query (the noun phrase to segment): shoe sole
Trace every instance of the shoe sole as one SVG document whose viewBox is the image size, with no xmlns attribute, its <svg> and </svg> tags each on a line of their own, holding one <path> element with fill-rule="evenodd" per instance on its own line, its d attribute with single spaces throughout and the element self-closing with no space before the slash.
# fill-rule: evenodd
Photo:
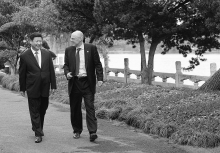
<svg viewBox="0 0 220 153">
<path fill-rule="evenodd" d="M 80 135 L 76 136 L 74 134 L 73 138 L 75 139 L 79 139 L 80 137 Z"/>
<path fill-rule="evenodd" d="M 93 136 L 91 139 L 90 137 L 90 142 L 93 142 L 99 137 L 97 135 Z"/>
<path fill-rule="evenodd" d="M 35 140 L 35 143 L 38 143 L 42 142 L 42 139 L 38 140 Z"/>
</svg>

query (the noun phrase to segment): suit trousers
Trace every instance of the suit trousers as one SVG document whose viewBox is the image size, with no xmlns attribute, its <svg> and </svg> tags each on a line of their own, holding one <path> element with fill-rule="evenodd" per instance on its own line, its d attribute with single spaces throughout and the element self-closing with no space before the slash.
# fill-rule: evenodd
<svg viewBox="0 0 220 153">
<path fill-rule="evenodd" d="M 37 98 L 28 98 L 29 109 L 31 120 L 32 125 L 32 129 L 35 133 L 35 136 L 44 136 L 43 129 L 44 122 L 44 118 L 46 113 L 46 111 L 48 107 L 49 102 L 49 98 L 47 97 L 41 97 Z"/>
<path fill-rule="evenodd" d="M 94 95 L 91 91 L 89 85 L 87 77 L 79 78 L 75 77 L 74 79 L 74 83 L 73 88 L 70 94 L 70 108 L 71 112 L 70 114 L 71 118 L 71 122 L 74 134 L 75 133 L 81 133 L 83 129 L 83 122 L 81 106 L 82 104 L 82 97 L 84 100 L 86 111 L 86 121 L 88 130 L 90 134 L 92 133 L 96 133 L 97 129 L 97 119 L 95 115 L 94 100 Z"/>
</svg>

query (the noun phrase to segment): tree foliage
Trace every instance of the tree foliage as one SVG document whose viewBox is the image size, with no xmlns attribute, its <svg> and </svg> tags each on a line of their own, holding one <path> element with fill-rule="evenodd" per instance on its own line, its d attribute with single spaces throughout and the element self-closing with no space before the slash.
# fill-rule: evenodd
<svg viewBox="0 0 220 153">
<path fill-rule="evenodd" d="M 54 4 L 51 0 L 2 0 L 0 3 L 0 41 L 6 42 L 8 47 L 6 48 L 1 48 L 1 55 L 0 53 L 1 59 L 5 60 L 12 65 L 10 66 L 15 69 L 14 72 L 17 72 L 16 67 L 17 69 L 17 62 L 19 58 L 21 50 L 19 49 L 23 46 L 28 46 L 28 38 L 27 40 L 29 34 L 36 31 L 41 32 L 45 34 L 59 35 L 60 29 L 59 25 L 58 12 Z"/>
<path fill-rule="evenodd" d="M 0 48 L 0 60 L 4 62 L 9 61 L 9 62 L 13 61 L 11 64 L 15 62 L 12 60 L 17 56 L 13 53 L 16 49 L 16 42 L 14 41 L 17 37 L 17 31 L 12 28 L 13 27 L 16 25 L 13 21 L 12 23 L 13 12 L 14 13 L 19 10 L 18 9 L 15 4 L 11 3 L 12 2 L 0 1 L 0 19 L 1 17 L 0 24 L 0 41 L 1 39 Z M 12 49 L 12 53 L 11 51 Z"/>
<path fill-rule="evenodd" d="M 57 34 L 58 30 L 56 25 L 58 20 L 56 20 L 58 15 L 55 7 L 53 3 L 49 0 L 24 0 L 20 1 L 16 0 L 6 0 L 4 1 L 0 1 L 1 5 L 0 14 L 0 39 L 7 43 L 8 48 L 1 51 L 1 57 L 7 60 L 15 70 L 16 74 L 17 61 L 19 57 L 20 49 L 21 46 L 27 45 L 27 43 L 24 43 L 24 39 L 27 42 L 27 38 L 29 34 L 36 31 L 53 34 Z"/>
<path fill-rule="evenodd" d="M 191 69 L 198 65 L 200 60 L 205 60 L 201 57 L 205 52 L 210 51 L 214 48 L 219 48 L 219 44 L 218 40 L 219 36 L 219 0 L 212 0 L 214 1 L 204 0 L 147 0 L 142 1 L 140 0 L 96 0 L 96 13 L 99 18 L 99 22 L 107 26 L 112 25 L 115 39 L 124 39 L 133 44 L 138 43 L 140 44 L 141 61 L 142 79 L 143 83 L 151 84 L 153 73 L 154 55 L 158 44 L 162 44 L 163 54 L 167 53 L 172 47 L 176 47 L 179 52 L 185 56 L 193 51 L 192 46 L 197 49 L 194 52 L 196 57 L 191 59 L 190 65 L 187 69 Z M 148 64 L 146 65 L 145 49 L 144 42 L 146 40 L 151 44 L 149 52 Z"/>
<path fill-rule="evenodd" d="M 59 15 L 57 10 L 54 4 L 49 0 L 43 0 L 39 5 L 39 6 L 33 8 L 28 6 L 22 6 L 20 7 L 20 11 L 16 12 L 13 17 L 13 21 L 20 24 L 20 25 L 29 26 L 35 27 L 36 30 L 41 32 L 53 34 L 53 33 L 56 34 L 58 33 L 58 28 L 57 24 L 59 23 L 58 16 Z"/>
<path fill-rule="evenodd" d="M 60 23 L 61 30 L 67 32 L 71 32 L 77 30 L 78 30 L 82 31 L 85 35 L 85 36 L 90 38 L 90 40 L 91 44 L 94 40 L 99 38 L 103 36 L 102 25 L 98 22 L 97 21 L 94 15 L 94 10 L 95 0 L 55 0 L 55 3 L 58 10 L 60 14 L 59 18 L 61 22 Z"/>
</svg>

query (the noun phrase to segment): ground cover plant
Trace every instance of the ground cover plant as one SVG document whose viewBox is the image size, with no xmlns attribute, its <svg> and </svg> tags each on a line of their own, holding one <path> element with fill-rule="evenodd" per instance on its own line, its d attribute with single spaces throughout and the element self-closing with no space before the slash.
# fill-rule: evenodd
<svg viewBox="0 0 220 153">
<path fill-rule="evenodd" d="M 198 91 L 186 88 L 167 88 L 156 86 L 152 86 L 141 84 L 126 84 L 110 80 L 103 84 L 103 86 L 97 88 L 95 104 L 96 113 L 98 118 L 117 120 L 124 122 L 129 125 L 144 130 L 142 131 L 148 134 L 152 134 L 168 138 L 172 141 L 179 144 L 203 147 L 214 147 L 219 145 L 220 141 L 220 92 Z M 57 93 L 51 97 L 57 100 L 61 100 L 61 102 L 68 103 L 67 86 L 65 76 L 59 81 Z"/>
<path fill-rule="evenodd" d="M 5 75 L 6 74 L 0 73 L 0 86 L 2 83 L 2 79 Z"/>
<path fill-rule="evenodd" d="M 142 130 L 144 133 L 156 135 L 167 138 L 172 141 L 179 144 L 203 147 L 217 147 L 220 143 L 220 91 L 202 91 L 183 88 L 167 88 L 156 86 L 152 86 L 141 84 L 126 84 L 110 80 L 109 80 L 100 87 L 97 87 L 97 91 L 95 99 L 95 104 L 96 114 L 98 118 L 116 120 L 123 122 L 129 125 Z M 50 100 L 55 100 L 62 103 L 69 104 L 66 78 L 62 75 L 57 75 L 57 90 L 54 94 L 50 96 Z M 3 86 L 12 90 L 17 86 L 17 76 L 11 77 L 2 77 Z"/>
<path fill-rule="evenodd" d="M 19 76 L 17 75 L 4 75 L 1 80 L 2 87 L 6 88 L 13 91 L 19 91 Z"/>
</svg>

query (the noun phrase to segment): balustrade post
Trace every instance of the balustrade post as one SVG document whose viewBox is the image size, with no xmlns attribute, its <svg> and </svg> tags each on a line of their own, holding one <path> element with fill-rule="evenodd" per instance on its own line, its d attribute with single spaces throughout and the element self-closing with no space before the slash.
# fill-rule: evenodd
<svg viewBox="0 0 220 153">
<path fill-rule="evenodd" d="M 194 87 L 196 90 L 199 86 L 199 83 L 198 82 L 194 82 Z"/>
<path fill-rule="evenodd" d="M 61 72 L 61 69 L 62 65 L 60 64 L 58 65 L 59 73 Z"/>
<path fill-rule="evenodd" d="M 128 79 L 129 71 L 128 73 L 129 69 L 129 59 L 128 58 L 124 58 L 124 79 L 125 83 L 128 83 Z"/>
<path fill-rule="evenodd" d="M 115 77 L 118 77 L 118 72 L 115 72 Z"/>
<path fill-rule="evenodd" d="M 181 87 L 183 85 L 183 81 L 180 80 L 182 73 L 181 68 L 182 70 L 181 66 L 181 62 L 180 61 L 176 61 L 175 63 L 176 67 L 175 79 L 175 83 L 176 87 Z"/>
<path fill-rule="evenodd" d="M 109 73 L 107 69 L 109 68 L 108 63 L 108 59 L 106 58 L 104 58 L 104 80 L 107 81 Z"/>
<path fill-rule="evenodd" d="M 217 68 L 216 63 L 211 63 L 210 66 L 210 75 L 212 76 L 217 70 Z"/>
</svg>

